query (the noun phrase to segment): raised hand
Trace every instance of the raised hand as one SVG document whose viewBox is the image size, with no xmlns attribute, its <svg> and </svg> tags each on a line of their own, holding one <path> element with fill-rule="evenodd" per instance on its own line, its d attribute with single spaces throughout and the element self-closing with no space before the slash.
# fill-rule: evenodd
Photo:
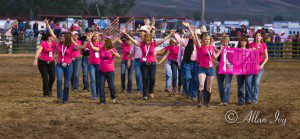
<svg viewBox="0 0 300 139">
<path fill-rule="evenodd" d="M 126 33 L 126 29 L 124 28 L 122 28 L 121 31 L 122 34 L 125 34 Z"/>
<path fill-rule="evenodd" d="M 189 27 L 191 25 L 187 22 L 182 22 L 183 25 L 187 27 Z"/>
</svg>

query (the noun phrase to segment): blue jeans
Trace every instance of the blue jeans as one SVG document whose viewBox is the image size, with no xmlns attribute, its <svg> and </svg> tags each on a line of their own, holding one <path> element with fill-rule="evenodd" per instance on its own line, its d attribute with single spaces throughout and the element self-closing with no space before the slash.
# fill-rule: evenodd
<svg viewBox="0 0 300 139">
<path fill-rule="evenodd" d="M 97 64 L 89 64 L 90 78 L 90 87 L 91 85 L 92 98 L 96 98 L 99 97 L 99 81 L 98 74 L 99 70 L 98 69 L 99 65 Z"/>
<path fill-rule="evenodd" d="M 247 75 L 237 75 L 237 79 L 238 91 L 238 103 L 240 103 L 244 104 L 246 102 L 250 102 L 251 100 L 250 87 L 251 89 L 251 82 L 250 85 L 248 81 L 247 83 L 247 79 L 250 77 Z M 245 89 L 245 85 L 246 87 L 246 92 Z"/>
<path fill-rule="evenodd" d="M 89 66 L 88 61 L 88 57 L 82 57 L 82 66 L 83 80 L 83 87 L 84 85 L 83 90 L 88 90 L 89 86 L 88 79 Z"/>
<path fill-rule="evenodd" d="M 197 96 L 197 92 L 199 89 L 199 82 L 198 73 L 199 67 L 197 62 L 186 62 L 188 63 L 183 62 L 182 64 L 182 68 L 181 73 L 182 71 L 182 77 L 183 89 L 186 96 L 190 96 L 192 98 L 196 98 Z"/>
<path fill-rule="evenodd" d="M 219 66 L 216 66 L 216 70 L 215 71 L 217 79 L 218 85 L 219 94 L 222 102 L 225 103 L 229 103 L 230 92 L 230 88 L 231 84 L 232 76 L 231 74 L 218 74 Z M 225 85 L 224 83 L 225 81 Z"/>
<path fill-rule="evenodd" d="M 171 61 L 167 60 L 165 64 L 164 63 L 164 67 L 166 75 L 166 87 L 165 88 L 169 90 L 170 90 L 172 76 Z"/>
<path fill-rule="evenodd" d="M 72 61 L 73 67 L 72 75 L 71 78 L 72 90 L 75 91 L 73 90 L 78 90 L 79 82 L 80 64 L 81 66 L 81 57 L 78 58 Z"/>
<path fill-rule="evenodd" d="M 57 99 L 61 101 L 66 102 L 68 101 L 69 89 L 69 84 L 73 68 L 73 66 L 71 62 L 70 65 L 63 67 L 61 63 L 57 63 L 56 66 L 57 83 Z M 64 75 L 64 90 L 62 87 L 62 78 Z"/>
<path fill-rule="evenodd" d="M 257 75 L 249 75 L 249 79 L 247 79 L 248 84 L 249 83 L 252 83 L 250 91 L 251 93 L 250 92 L 251 96 L 251 101 L 256 104 L 258 103 L 258 93 L 260 85 L 260 82 L 264 72 L 264 68 L 262 69 L 261 69 Z"/>
<path fill-rule="evenodd" d="M 132 74 L 134 69 L 132 61 L 130 66 L 131 67 L 127 68 L 127 61 L 122 61 L 121 64 L 121 81 L 122 91 L 125 90 L 126 71 L 126 69 L 128 74 L 127 87 L 127 92 L 131 92 L 132 90 Z"/>
<path fill-rule="evenodd" d="M 106 103 L 105 92 L 105 80 L 107 80 L 110 92 L 111 98 L 111 99 L 115 99 L 116 97 L 115 93 L 114 80 L 114 72 L 105 72 L 99 71 L 99 80 L 100 86 L 99 84 L 100 90 L 100 103 Z"/>
<path fill-rule="evenodd" d="M 140 69 L 141 65 L 140 60 L 139 58 L 135 58 L 134 61 L 134 67 L 136 78 L 137 91 L 140 92 L 142 92 L 142 80 L 141 67 Z"/>
<path fill-rule="evenodd" d="M 155 82 L 156 70 L 156 63 L 152 63 L 148 64 L 146 62 L 142 62 L 141 65 L 142 78 L 143 88 L 143 97 L 148 97 L 148 95 L 153 93 L 154 91 Z"/>
</svg>

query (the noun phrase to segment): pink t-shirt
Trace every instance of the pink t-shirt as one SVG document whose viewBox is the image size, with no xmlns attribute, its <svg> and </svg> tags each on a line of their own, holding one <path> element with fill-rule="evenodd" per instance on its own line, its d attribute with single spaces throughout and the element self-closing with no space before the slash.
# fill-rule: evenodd
<svg viewBox="0 0 300 139">
<path fill-rule="evenodd" d="M 54 54 L 56 47 L 56 42 L 54 41 L 50 44 L 46 41 L 44 41 L 40 43 L 41 47 L 43 48 L 41 53 L 40 55 L 40 59 L 48 62 L 49 60 L 49 62 L 53 61 Z"/>
<path fill-rule="evenodd" d="M 169 46 L 168 46 L 164 49 L 167 51 L 169 51 L 169 54 L 167 58 L 169 59 L 167 60 L 176 60 L 177 62 L 179 50 L 179 46 L 171 45 Z"/>
<path fill-rule="evenodd" d="M 140 49 L 141 47 L 142 55 L 141 60 L 139 61 L 144 62 L 145 62 L 143 59 L 146 58 L 146 62 L 152 62 L 156 62 L 155 56 L 155 52 L 156 42 L 154 42 L 156 41 L 152 42 L 150 46 L 145 46 L 147 45 L 143 42 L 139 42 L 141 43 Z M 148 54 L 146 56 L 146 54 L 148 50 Z"/>
<path fill-rule="evenodd" d="M 105 50 L 105 48 L 103 47 L 101 47 L 99 53 L 100 51 L 100 62 L 101 64 L 99 66 L 99 70 L 103 72 L 113 72 L 114 70 L 114 56 L 110 50 Z M 111 49 L 115 52 L 116 52 L 118 51 L 114 48 Z"/>
<path fill-rule="evenodd" d="M 262 63 L 264 60 L 264 51 L 267 50 L 267 47 L 265 43 L 257 44 L 253 42 L 251 43 L 250 44 L 250 48 L 260 51 L 259 52 L 259 63 Z"/>
<path fill-rule="evenodd" d="M 74 49 L 74 44 L 71 44 L 70 47 L 66 48 L 66 46 L 64 46 L 60 43 L 59 42 L 58 49 L 58 62 L 61 63 L 65 63 L 70 64 L 72 62 L 72 58 Z M 64 57 L 63 55 L 64 52 Z"/>
<path fill-rule="evenodd" d="M 75 50 L 73 53 L 73 58 L 78 58 L 80 55 L 80 48 L 79 50 Z M 78 45 L 82 45 L 82 42 L 80 40 L 76 40 L 76 42 Z"/>
<path fill-rule="evenodd" d="M 125 42 L 123 42 L 122 45 L 122 60 L 126 61 L 129 60 L 129 57 L 131 46 L 129 45 Z"/>
<path fill-rule="evenodd" d="M 214 61 L 215 47 L 211 45 L 207 46 L 203 46 L 203 45 L 200 47 L 195 48 L 197 49 L 197 62 L 198 62 L 200 67 L 205 68 L 209 68 L 214 67 L 214 63 L 213 63 Z"/>
<path fill-rule="evenodd" d="M 99 52 L 95 52 L 90 46 L 90 44 L 91 42 L 87 44 L 87 48 L 89 49 L 89 53 L 90 55 L 88 61 L 89 64 L 100 64 L 100 54 Z M 99 43 L 93 43 L 94 47 L 102 48 L 103 44 L 102 42 L 97 42 Z"/>
</svg>

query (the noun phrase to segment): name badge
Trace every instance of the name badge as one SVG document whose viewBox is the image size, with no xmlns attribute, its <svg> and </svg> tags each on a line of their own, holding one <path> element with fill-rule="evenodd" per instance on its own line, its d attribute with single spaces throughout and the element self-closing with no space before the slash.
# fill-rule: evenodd
<svg viewBox="0 0 300 139">
<path fill-rule="evenodd" d="M 52 59 L 53 55 L 52 52 L 49 52 L 49 57 L 51 57 Z"/>
<path fill-rule="evenodd" d="M 95 52 L 95 58 L 99 58 L 100 56 L 99 57 L 99 52 Z"/>
<path fill-rule="evenodd" d="M 143 60 L 142 61 L 146 62 L 147 60 L 147 58 L 145 57 L 141 59 Z"/>
</svg>

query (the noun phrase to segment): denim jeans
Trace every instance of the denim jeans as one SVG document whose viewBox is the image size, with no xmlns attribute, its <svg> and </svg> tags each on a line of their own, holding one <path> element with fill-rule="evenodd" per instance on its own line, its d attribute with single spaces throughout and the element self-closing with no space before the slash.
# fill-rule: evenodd
<svg viewBox="0 0 300 139">
<path fill-rule="evenodd" d="M 99 80 L 100 86 L 99 84 L 100 92 L 100 103 L 106 103 L 105 92 L 105 80 L 107 80 L 110 92 L 110 95 L 111 99 L 115 99 L 116 97 L 115 93 L 114 80 L 114 72 L 105 72 L 99 71 Z"/>
<path fill-rule="evenodd" d="M 183 89 L 186 96 L 190 96 L 192 98 L 196 98 L 197 96 L 197 92 L 199 89 L 199 82 L 198 73 L 199 67 L 197 62 L 183 62 L 182 65 L 182 70 L 181 68 L 182 75 L 182 79 Z"/>
<path fill-rule="evenodd" d="M 138 92 L 142 92 L 142 81 L 141 66 L 140 60 L 139 58 L 135 58 L 134 61 L 134 67 L 136 79 L 136 83 L 137 89 Z"/>
<path fill-rule="evenodd" d="M 264 68 L 262 69 L 261 69 L 257 75 L 250 75 L 248 80 L 247 78 L 248 83 L 252 83 L 250 91 L 251 93 L 250 92 L 251 96 L 251 101 L 256 104 L 258 103 L 258 93 L 260 85 L 260 82 L 262 78 L 264 72 Z"/>
<path fill-rule="evenodd" d="M 142 62 L 141 65 L 142 78 L 143 88 L 143 97 L 147 97 L 154 92 L 155 81 L 156 71 L 156 63 L 151 63 L 147 64 L 146 62 Z"/>
<path fill-rule="evenodd" d="M 171 61 L 171 65 L 172 75 L 172 87 L 175 88 L 177 87 L 178 73 L 178 62 L 176 61 Z"/>
<path fill-rule="evenodd" d="M 169 89 L 171 89 L 170 85 L 171 86 L 172 72 L 171 65 L 171 61 L 167 60 L 165 64 L 164 63 L 164 67 L 166 75 L 166 85 L 165 89 L 171 90 Z"/>
<path fill-rule="evenodd" d="M 81 57 L 78 58 L 72 61 L 73 67 L 72 75 L 71 77 L 72 91 L 77 90 L 78 90 L 79 82 L 80 64 L 81 66 Z"/>
<path fill-rule="evenodd" d="M 83 80 L 83 87 L 84 85 L 83 90 L 88 90 L 89 86 L 88 79 L 89 66 L 88 61 L 88 57 L 82 57 L 82 66 Z"/>
<path fill-rule="evenodd" d="M 250 87 L 251 89 L 251 81 L 249 85 L 249 81 L 248 83 L 247 80 L 249 77 L 249 75 L 238 75 L 236 76 L 237 78 L 238 94 L 238 103 L 240 103 L 244 104 L 246 102 L 250 102 L 251 100 Z M 246 85 L 246 89 L 245 91 L 245 87 Z"/>
<path fill-rule="evenodd" d="M 131 67 L 127 68 L 127 61 L 122 61 L 121 64 L 121 83 L 122 91 L 125 90 L 126 78 L 126 69 L 127 71 L 128 76 L 127 79 L 128 77 L 127 84 L 127 92 L 131 92 L 132 90 L 132 74 L 134 69 L 132 61 L 130 66 Z"/>
<path fill-rule="evenodd" d="M 39 59 L 38 62 L 38 68 L 41 74 L 43 83 L 43 96 L 50 96 L 51 94 L 52 89 L 55 79 L 55 62 L 53 61 L 49 63 L 48 63 L 45 61 Z"/>
<path fill-rule="evenodd" d="M 98 69 L 99 65 L 97 64 L 89 64 L 90 79 L 90 83 L 92 95 L 92 98 L 96 98 L 99 97 L 99 80 L 98 76 L 99 78 L 98 74 L 99 70 Z"/>
<path fill-rule="evenodd" d="M 57 63 L 56 66 L 57 83 L 57 99 L 61 101 L 66 102 L 68 101 L 69 89 L 69 84 L 73 68 L 73 66 L 71 62 L 68 66 L 63 67 L 61 63 Z M 64 88 L 62 88 L 62 78 L 64 75 Z"/>
<path fill-rule="evenodd" d="M 218 85 L 219 94 L 222 102 L 225 103 L 229 103 L 230 92 L 230 88 L 231 84 L 232 76 L 231 74 L 218 74 L 219 66 L 216 66 L 216 70 L 215 71 L 217 79 Z"/>
</svg>

